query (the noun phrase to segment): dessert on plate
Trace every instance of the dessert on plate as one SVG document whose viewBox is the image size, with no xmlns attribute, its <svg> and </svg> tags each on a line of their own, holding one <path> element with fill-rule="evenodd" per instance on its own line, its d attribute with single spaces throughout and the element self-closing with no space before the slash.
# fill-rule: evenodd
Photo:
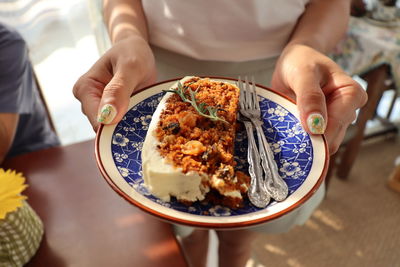
<svg viewBox="0 0 400 267">
<path fill-rule="evenodd" d="M 236 122 L 238 107 L 239 89 L 236 85 L 207 78 L 191 77 L 185 77 L 167 90 L 154 113 L 143 145 L 142 156 L 142 168 L 144 183 L 152 194 L 164 201 L 170 201 L 172 196 L 182 203 L 190 204 L 196 201 L 203 201 L 215 204 L 220 204 L 233 208 L 241 207 L 251 179 L 243 172 L 235 170 L 236 164 L 234 157 L 234 144 L 237 126 Z"/>
</svg>

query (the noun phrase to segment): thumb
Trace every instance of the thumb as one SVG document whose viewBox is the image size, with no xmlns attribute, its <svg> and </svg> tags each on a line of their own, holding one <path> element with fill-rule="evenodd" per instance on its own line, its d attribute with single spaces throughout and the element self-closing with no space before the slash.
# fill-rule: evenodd
<svg viewBox="0 0 400 267">
<path fill-rule="evenodd" d="M 130 96 L 133 90 L 134 81 L 133 81 L 126 76 L 120 71 L 117 71 L 113 77 L 110 81 L 105 87 L 99 104 L 99 108 L 97 118 L 97 122 L 104 124 L 114 124 L 119 122 L 123 117 L 127 110 L 129 104 Z"/>
<path fill-rule="evenodd" d="M 323 134 L 325 131 L 327 123 L 327 112 L 326 101 L 325 96 L 320 86 L 319 81 L 311 72 L 307 74 L 303 74 L 298 80 L 293 83 L 292 89 L 296 95 L 296 100 L 298 108 L 300 115 L 301 123 L 308 133 L 315 134 Z"/>
</svg>

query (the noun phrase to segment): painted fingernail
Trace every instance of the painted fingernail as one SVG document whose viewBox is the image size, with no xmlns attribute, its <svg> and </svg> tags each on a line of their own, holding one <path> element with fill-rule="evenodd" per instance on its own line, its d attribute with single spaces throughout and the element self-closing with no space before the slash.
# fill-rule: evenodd
<svg viewBox="0 0 400 267">
<path fill-rule="evenodd" d="M 326 126 L 325 121 L 322 115 L 318 113 L 312 113 L 314 114 L 310 114 L 307 119 L 307 124 L 310 131 L 314 134 L 323 134 Z"/>
<path fill-rule="evenodd" d="M 113 120 L 116 115 L 117 114 L 116 109 L 113 105 L 109 104 L 105 104 L 101 109 L 98 115 L 97 120 L 99 122 L 104 124 L 108 124 Z"/>
</svg>

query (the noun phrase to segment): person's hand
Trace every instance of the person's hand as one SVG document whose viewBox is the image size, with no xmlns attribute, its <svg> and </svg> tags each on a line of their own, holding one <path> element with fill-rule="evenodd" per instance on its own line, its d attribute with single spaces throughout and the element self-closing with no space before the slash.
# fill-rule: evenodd
<svg viewBox="0 0 400 267">
<path fill-rule="evenodd" d="M 347 127 L 356 119 L 356 110 L 364 105 L 367 100 L 367 95 L 360 85 L 349 76 L 334 62 L 329 58 L 315 50 L 307 46 L 295 44 L 286 47 L 278 60 L 272 79 L 272 88 L 279 90 L 288 96 L 296 100 L 298 107 L 302 124 L 306 131 L 312 134 L 324 134 L 328 143 L 330 154 L 334 154 L 338 149 L 344 137 Z"/>
<path fill-rule="evenodd" d="M 100 123 L 107 124 L 111 124 L 119 122 L 122 118 L 127 110 L 131 94 L 136 89 L 141 88 L 154 82 L 156 74 L 154 59 L 151 49 L 145 39 L 138 37 L 131 37 L 118 42 L 99 59 L 91 68 L 88 72 L 81 76 L 74 86 L 73 91 L 74 95 L 81 103 L 83 112 L 88 118 L 94 130 L 96 131 Z"/>
</svg>

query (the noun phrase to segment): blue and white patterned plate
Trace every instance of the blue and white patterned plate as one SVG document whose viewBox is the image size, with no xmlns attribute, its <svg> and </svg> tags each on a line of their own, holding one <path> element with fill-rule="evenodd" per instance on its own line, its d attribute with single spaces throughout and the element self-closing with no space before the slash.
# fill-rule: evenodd
<svg viewBox="0 0 400 267">
<path fill-rule="evenodd" d="M 272 202 L 264 209 L 255 208 L 250 202 L 246 201 L 244 207 L 236 210 L 217 205 L 213 206 L 197 203 L 187 206 L 173 200 L 169 202 L 164 202 L 152 195 L 145 186 L 142 178 L 141 157 L 141 149 L 152 115 L 163 95 L 162 90 L 170 87 L 177 81 L 166 81 L 145 89 L 131 97 L 129 109 L 122 121 L 115 125 L 104 126 L 100 127 L 96 141 L 96 154 L 99 167 L 104 177 L 114 189 L 127 200 L 142 209 L 152 214 L 172 222 L 195 226 L 225 228 L 241 227 L 265 222 L 284 215 L 300 205 L 314 193 L 322 181 L 327 168 L 327 149 L 324 139 L 320 136 L 311 136 L 304 131 L 300 123 L 296 105 L 290 101 L 269 89 L 258 86 L 257 91 L 260 97 L 264 123 L 264 131 L 272 149 L 281 175 L 289 187 L 289 196 L 284 202 Z M 245 131 L 238 131 L 235 148 L 235 156 L 239 168 L 247 172 L 247 139 Z M 216 79 L 224 81 L 233 82 L 232 80 Z"/>
</svg>

